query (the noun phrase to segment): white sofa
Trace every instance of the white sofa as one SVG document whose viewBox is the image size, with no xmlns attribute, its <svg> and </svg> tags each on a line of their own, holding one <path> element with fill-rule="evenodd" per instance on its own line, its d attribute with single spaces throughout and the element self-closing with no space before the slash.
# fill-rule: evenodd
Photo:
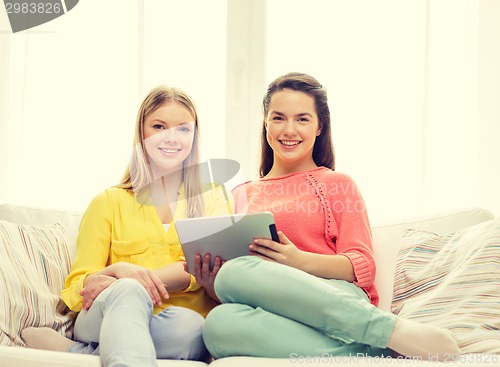
<svg viewBox="0 0 500 367">
<path fill-rule="evenodd" d="M 395 267 L 398 251 L 403 233 L 406 228 L 421 229 L 443 234 L 493 219 L 493 215 L 489 211 L 479 208 L 468 208 L 414 219 L 378 225 L 372 228 L 375 252 L 378 265 L 376 282 L 380 295 L 380 308 L 388 310 L 391 304 Z M 0 367 L 48 367 L 61 366 L 70 367 L 75 366 L 96 367 L 101 366 L 99 357 L 93 356 L 28 349 L 22 347 L 0 346 Z M 23 207 L 5 204 L 0 206 L 0 219 L 19 224 L 36 225 L 48 225 L 60 222 L 66 229 L 70 246 L 69 251 L 72 258 L 75 252 L 75 241 L 81 214 L 72 212 Z M 243 357 L 230 357 L 213 361 L 210 365 L 214 367 L 255 366 L 282 366 L 305 365 L 318 363 L 329 366 L 347 364 L 352 362 L 360 366 L 373 365 L 373 360 L 364 357 L 345 359 L 326 358 L 320 359 L 278 359 Z M 207 365 L 201 362 L 185 361 L 159 360 L 157 365 L 168 367 L 191 367 Z M 473 364 L 489 366 L 500 365 L 498 359 L 485 361 L 479 359 Z M 390 360 L 386 361 L 376 360 L 380 364 L 391 364 Z M 429 362 L 429 366 L 441 364 L 437 362 Z"/>
</svg>

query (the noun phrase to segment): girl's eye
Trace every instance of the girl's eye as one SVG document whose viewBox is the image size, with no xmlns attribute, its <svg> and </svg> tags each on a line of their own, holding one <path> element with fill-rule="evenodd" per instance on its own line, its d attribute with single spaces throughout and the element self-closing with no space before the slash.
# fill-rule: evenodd
<svg viewBox="0 0 500 367">
<path fill-rule="evenodd" d="M 163 125 L 159 124 L 155 124 L 154 126 L 153 124 L 153 129 L 160 130 L 164 129 L 165 127 Z"/>
<path fill-rule="evenodd" d="M 275 116 L 271 119 L 274 121 L 283 121 L 283 118 L 280 116 Z"/>
<path fill-rule="evenodd" d="M 299 121 L 301 123 L 306 123 L 310 121 L 306 118 L 299 118 L 298 122 Z"/>
<path fill-rule="evenodd" d="M 178 128 L 179 131 L 184 133 L 188 133 L 192 131 L 191 130 L 190 128 L 185 126 L 182 126 Z"/>
</svg>

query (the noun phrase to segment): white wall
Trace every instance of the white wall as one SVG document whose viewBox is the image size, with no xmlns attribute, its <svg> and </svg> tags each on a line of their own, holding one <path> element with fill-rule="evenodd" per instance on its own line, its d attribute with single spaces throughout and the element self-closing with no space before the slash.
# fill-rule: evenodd
<svg viewBox="0 0 500 367">
<path fill-rule="evenodd" d="M 353 176 L 363 192 L 373 222 L 466 206 L 483 206 L 500 215 L 500 152 L 497 142 L 500 132 L 500 3 L 495 0 L 376 0 L 317 0 L 313 2 L 302 0 L 177 1 L 157 0 L 126 2 L 119 0 L 82 0 L 69 14 L 31 30 L 11 35 L 5 14 L 0 15 L 0 88 L 0 202 L 82 210 L 96 193 L 118 181 L 128 160 L 137 108 L 144 94 L 153 86 L 162 83 L 180 86 L 191 94 L 199 107 L 206 156 L 234 158 L 242 164 L 241 180 L 257 176 L 261 120 L 261 100 L 269 81 L 291 70 L 307 72 L 315 76 L 328 88 L 333 119 L 333 134 L 337 157 L 337 169 Z"/>
<path fill-rule="evenodd" d="M 261 103 L 266 87 L 265 72 L 267 64 L 266 59 L 266 0 L 239 0 L 228 2 L 227 57 L 227 86 L 226 109 L 226 156 L 240 163 L 241 172 L 239 176 L 240 180 L 251 179 L 258 177 L 258 162 L 256 158 L 260 153 L 259 137 L 262 118 Z"/>
<path fill-rule="evenodd" d="M 200 129 L 205 154 L 213 157 L 223 158 L 226 152 L 224 143 L 226 139 L 225 126 L 226 72 L 226 22 L 227 4 L 225 0 L 210 1 L 198 0 L 170 1 L 160 0 L 144 0 L 144 34 L 140 44 L 143 49 L 143 64 L 141 68 L 144 81 L 144 94 L 160 82 L 180 87 L 186 91 L 194 100 L 200 116 Z"/>
<path fill-rule="evenodd" d="M 210 143 L 207 155 L 218 157 L 225 155 L 224 143 L 225 105 L 225 55 L 226 2 L 222 0 L 213 5 L 201 0 L 179 1 L 159 1 L 86 0 L 62 17 L 28 31 L 0 36 L 4 43 L 10 41 L 11 47 L 10 55 L 2 53 L 2 72 L 10 75 L 10 83 L 2 83 L 2 97 L 2 103 L 8 104 L 9 115 L 2 109 L 1 129 L 9 141 L 1 146 L 8 152 L 1 162 L 9 190 L 1 190 L 4 194 L 2 201 L 23 205 L 84 210 L 93 196 L 102 190 L 119 182 L 127 164 L 132 145 L 136 113 L 143 96 L 153 87 L 159 84 L 168 84 L 183 88 L 193 97 L 199 109 L 203 139 Z"/>
<path fill-rule="evenodd" d="M 9 74 L 10 34 L 11 30 L 8 21 L 7 13 L 0 12 L 0 93 L 0 176 L 0 203 L 7 200 L 9 188 L 9 182 L 7 174 L 8 170 L 8 130 L 9 102 Z"/>
<path fill-rule="evenodd" d="M 480 204 L 493 210 L 498 217 L 500 214 L 500 93 L 500 2 L 495 0 L 480 0 L 479 5 L 479 68 L 478 113 L 478 146 L 479 176 L 478 174 L 480 197 Z"/>
<path fill-rule="evenodd" d="M 499 172 L 491 168 L 498 164 L 499 151 L 491 143 L 500 125 L 498 110 L 499 92 L 498 73 L 499 3 L 492 1 L 458 0 L 426 1 L 370 0 L 340 1 L 320 0 L 308 3 L 298 0 L 272 0 L 268 5 L 267 82 L 288 71 L 304 71 L 317 77 L 328 89 L 333 120 L 332 127 L 337 159 L 337 169 L 353 176 L 363 192 L 372 220 L 376 222 L 469 206 L 484 206 L 498 214 Z"/>
<path fill-rule="evenodd" d="M 9 95 L 10 99 L 9 120 L 9 163 L 8 178 L 10 186 L 8 201 L 17 204 L 83 210 L 94 195 L 103 189 L 116 183 L 123 171 L 128 158 L 138 100 L 137 51 L 137 25 L 136 4 L 117 0 L 102 2 L 94 1 L 82 1 L 69 13 L 32 30 L 11 35 L 10 74 Z M 118 5 L 121 10 L 118 17 L 116 10 Z"/>
<path fill-rule="evenodd" d="M 328 90 L 332 119 L 332 131 L 336 155 L 336 168 L 351 175 L 359 185 L 367 203 L 371 217 L 377 220 L 420 212 L 424 194 L 422 189 L 423 159 L 422 153 L 425 87 L 426 27 L 426 2 L 389 0 L 377 1 L 318 1 L 309 5 L 297 0 L 291 1 L 269 1 L 268 81 L 288 71 L 303 71 L 315 76 Z M 278 20 L 281 16 L 286 19 L 298 19 L 284 27 Z"/>
<path fill-rule="evenodd" d="M 478 152 L 478 63 L 478 47 L 479 43 L 478 32 L 478 3 L 474 0 L 444 0 L 437 2 L 430 1 L 429 37 L 428 114 L 426 128 L 425 155 L 426 165 L 424 174 L 425 180 L 425 198 L 424 205 L 428 210 L 479 205 L 479 189 L 478 172 L 479 167 Z"/>
</svg>

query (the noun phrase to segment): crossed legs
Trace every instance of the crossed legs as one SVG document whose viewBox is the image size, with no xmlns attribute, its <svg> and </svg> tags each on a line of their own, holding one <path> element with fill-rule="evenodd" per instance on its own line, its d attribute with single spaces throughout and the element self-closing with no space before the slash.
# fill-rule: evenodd
<svg viewBox="0 0 500 367">
<path fill-rule="evenodd" d="M 149 296 L 142 286 L 137 281 L 130 279 L 120 279 L 99 295 L 90 309 L 79 314 L 75 324 L 74 337 L 77 342 L 71 341 L 49 328 L 28 328 L 23 331 L 23 338 L 29 347 L 79 353 L 100 355 L 104 366 L 156 366 L 156 358 L 183 359 L 205 359 L 207 354 L 201 334 L 204 321 L 203 317 L 194 311 L 179 307 L 169 307 L 158 315 L 153 315 L 153 306 Z"/>
<path fill-rule="evenodd" d="M 261 260 L 255 257 L 248 256 L 229 261 L 219 271 L 215 284 L 216 293 L 224 304 L 217 307 L 208 314 L 203 333 L 206 345 L 213 356 L 217 358 L 229 355 L 244 355 L 287 358 L 294 354 L 305 355 L 320 355 L 327 353 L 334 355 L 387 355 L 391 352 L 384 348 L 389 348 L 403 355 L 427 358 L 437 355 L 442 358 L 445 353 L 458 353 L 458 348 L 454 339 L 448 331 L 409 320 L 401 319 L 370 304 L 364 292 L 352 283 L 338 280 L 324 280 L 290 267 Z"/>
</svg>

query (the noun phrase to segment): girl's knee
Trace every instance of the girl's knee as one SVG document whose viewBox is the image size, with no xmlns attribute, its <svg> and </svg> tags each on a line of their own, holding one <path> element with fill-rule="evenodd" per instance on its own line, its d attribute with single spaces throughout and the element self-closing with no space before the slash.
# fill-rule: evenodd
<svg viewBox="0 0 500 367">
<path fill-rule="evenodd" d="M 151 334 L 153 338 L 158 358 L 199 360 L 203 360 L 209 355 L 203 342 L 202 331 L 205 320 L 201 315 L 194 311 L 187 308 L 172 306 L 162 312 L 151 321 L 150 328 Z"/>
<path fill-rule="evenodd" d="M 202 316 L 193 310 L 182 307 L 177 307 L 173 306 L 168 309 L 171 317 L 172 317 L 177 321 L 175 322 L 183 331 L 184 337 L 188 338 L 194 335 L 194 336 L 201 335 L 205 320 Z"/>
<path fill-rule="evenodd" d="M 115 282 L 106 290 L 108 294 L 107 294 L 106 298 L 111 300 L 115 302 L 125 302 L 130 305 L 137 301 L 141 303 L 144 303 L 152 309 L 153 305 L 151 298 L 143 286 L 137 280 L 129 278 L 121 278 Z"/>
<path fill-rule="evenodd" d="M 223 304 L 216 307 L 210 311 L 206 318 L 204 327 L 203 328 L 203 339 L 206 347 L 210 354 L 215 358 L 219 358 L 223 357 L 219 349 L 220 343 L 224 343 L 223 339 L 225 334 L 225 322 L 223 317 L 226 306 L 232 306 L 229 304 Z"/>
<path fill-rule="evenodd" d="M 234 330 L 241 326 L 245 327 L 250 314 L 256 310 L 252 307 L 244 304 L 229 303 L 227 304 L 221 304 L 210 311 L 205 320 L 203 331 L 204 336 L 207 335 L 226 334 L 226 330 Z"/>
<path fill-rule="evenodd" d="M 130 278 L 122 278 L 120 279 L 119 279 L 110 286 L 111 287 L 121 293 L 146 293 L 147 295 L 147 291 L 144 288 L 144 286 L 140 284 L 137 280 Z"/>
<path fill-rule="evenodd" d="M 184 319 L 183 326 L 175 331 L 177 339 L 182 347 L 179 351 L 179 355 L 175 359 L 198 360 L 203 360 L 208 356 L 208 352 L 204 343 L 202 333 L 205 320 L 202 316 L 196 313 L 197 317 L 192 317 L 188 319 Z"/>
<path fill-rule="evenodd" d="M 214 288 L 217 295 L 224 302 L 232 302 L 231 296 L 234 292 L 238 292 L 241 288 L 241 286 L 248 278 L 250 273 L 258 264 L 258 262 L 262 260 L 254 256 L 245 256 L 236 258 L 226 262 L 220 269 L 215 279 Z"/>
<path fill-rule="evenodd" d="M 201 318 L 190 318 L 188 322 L 185 323 L 185 326 L 181 333 L 180 332 L 179 338 L 185 346 L 184 352 L 182 352 L 187 354 L 181 359 L 198 360 L 205 360 L 208 356 L 208 352 L 204 343 L 203 336 L 203 327 L 205 322 L 204 318 L 197 314 Z"/>
<path fill-rule="evenodd" d="M 221 304 L 210 311 L 206 318 L 204 327 L 203 328 L 203 339 L 206 346 L 211 355 L 215 358 L 221 358 L 228 355 L 227 352 L 227 348 L 228 344 L 232 344 L 235 340 L 228 340 L 228 338 L 233 339 L 232 336 L 236 336 L 240 334 L 241 328 L 248 327 L 245 324 L 245 312 L 249 307 L 249 306 L 238 304 Z"/>
<path fill-rule="evenodd" d="M 231 304 L 221 304 L 210 311 L 206 317 L 203 329 L 203 336 L 205 340 L 210 340 L 217 337 L 218 333 L 224 333 L 220 330 L 225 326 L 224 311 L 225 310 L 231 307 Z"/>
</svg>

